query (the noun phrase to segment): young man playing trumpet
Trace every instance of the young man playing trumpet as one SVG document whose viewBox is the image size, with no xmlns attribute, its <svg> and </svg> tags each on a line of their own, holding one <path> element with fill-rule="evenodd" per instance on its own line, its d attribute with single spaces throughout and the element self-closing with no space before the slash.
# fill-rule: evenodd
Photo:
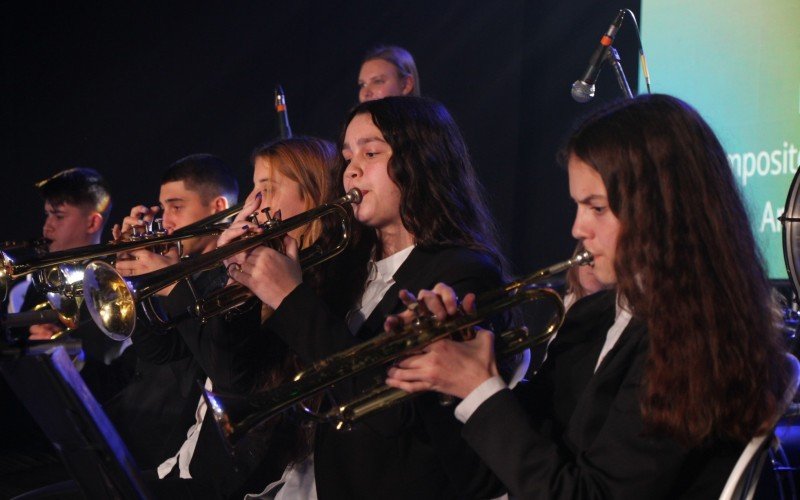
<svg viewBox="0 0 800 500">
<path fill-rule="evenodd" d="M 146 222 L 151 222 L 160 214 L 164 230 L 169 234 L 188 225 L 225 210 L 234 204 L 238 197 L 238 184 L 230 168 L 218 158 L 204 153 L 186 157 L 174 163 L 162 177 L 159 199 L 160 206 L 147 207 L 143 205 L 133 207 L 121 225 L 115 225 L 113 229 L 115 239 L 123 237 L 135 227 L 140 227 Z M 191 257 L 215 248 L 216 237 L 206 237 L 190 238 L 182 241 L 182 255 L 178 255 L 178 247 L 173 247 L 165 254 L 144 250 L 131 252 L 128 259 L 122 258 L 115 266 L 125 277 L 147 273 L 176 263 L 181 256 Z M 167 295 L 170 288 L 160 294 Z"/>
<path fill-rule="evenodd" d="M 73 168 L 59 172 L 35 185 L 44 201 L 45 220 L 42 231 L 43 236 L 48 242 L 47 251 L 52 252 L 64 251 L 99 243 L 111 209 L 111 199 L 106 182 L 96 170 L 87 168 Z M 68 332 L 72 337 L 80 339 L 87 361 L 82 373 L 94 395 L 101 402 L 119 389 L 117 384 L 108 382 L 104 366 L 110 364 L 121 352 L 119 344 L 111 341 L 89 321 L 83 321 L 81 327 Z M 9 294 L 8 313 L 14 313 L 28 311 L 41 304 L 47 304 L 47 295 L 31 285 L 33 281 L 30 273 L 25 279 L 13 287 Z M 9 340 L 48 340 L 64 332 L 67 327 L 63 324 L 45 323 L 9 330 Z M 77 320 L 89 318 L 86 309 L 82 308 Z"/>
<path fill-rule="evenodd" d="M 198 362 L 188 350 L 172 360 L 143 355 L 153 336 L 147 327 L 139 326 L 132 336 L 132 347 L 126 351 L 126 357 L 135 359 L 136 368 L 133 381 L 111 401 L 105 408 L 142 469 L 154 469 L 177 450 L 186 437 L 186 431 L 195 419 L 200 392 L 198 381 L 205 379 L 205 373 Z M 158 206 L 147 207 L 143 205 L 133 207 L 121 225 L 114 225 L 113 232 L 116 239 L 124 237 L 135 228 L 160 216 L 168 234 L 227 209 L 238 200 L 238 183 L 231 169 L 219 158 L 206 154 L 194 154 L 181 159 L 172 164 L 162 176 Z M 125 277 L 148 273 L 177 263 L 181 257 L 190 258 L 215 248 L 216 237 L 199 237 L 182 240 L 180 256 L 176 246 L 161 254 L 147 249 L 130 252 L 116 261 L 116 269 Z M 170 287 L 161 293 L 169 293 Z"/>
<path fill-rule="evenodd" d="M 45 219 L 41 234 L 48 241 L 47 252 L 62 251 L 99 243 L 111 208 L 111 197 L 106 182 L 96 170 L 87 168 L 72 168 L 59 172 L 35 185 L 44 202 Z M 52 446 L 7 386 L 4 379 L 0 377 L 0 404 L 4 409 L 0 423 L 0 440 L 3 444 L 0 461 L 9 465 L 0 472 L 0 497 L 13 496 L 33 487 L 67 477 L 66 471 L 58 465 L 58 458 L 53 452 Z M 76 329 L 67 334 L 81 340 L 84 356 L 81 374 L 97 400 L 102 402 L 118 390 L 122 382 L 120 377 L 112 376 L 108 364 L 120 354 L 120 344 L 109 340 L 93 323 L 85 321 Z M 47 297 L 32 284 L 32 276 L 28 275 L 14 286 L 9 293 L 8 313 L 29 311 L 41 304 L 47 304 Z M 10 342 L 46 341 L 65 331 L 66 325 L 46 323 L 11 329 L 6 333 Z M 87 318 L 86 309 L 82 308 L 78 318 Z"/>
<path fill-rule="evenodd" d="M 241 497 L 245 491 L 256 491 L 273 479 L 277 479 L 289 461 L 303 459 L 308 449 L 308 430 L 290 422 L 281 422 L 257 435 L 242 446 L 237 446 L 237 462 L 233 462 L 223 445 L 211 415 L 198 395 L 194 401 L 196 419 L 193 426 L 184 426 L 185 441 L 172 449 L 172 456 L 157 467 L 159 480 L 148 484 L 159 496 L 215 498 Z M 160 363 L 188 356 L 199 364 L 207 376 L 205 387 L 227 393 L 247 393 L 256 385 L 277 383 L 294 373 L 293 359 L 283 342 L 261 329 L 264 316 L 272 313 L 256 300 L 254 306 L 237 315 L 214 315 L 204 322 L 194 317 L 180 322 L 167 335 L 154 335 L 142 329 L 134 333 L 133 345 L 144 359 Z M 253 155 L 255 186 L 234 226 L 219 240 L 221 246 L 243 233 L 242 226 L 253 224 L 243 218 L 258 210 L 260 222 L 264 223 L 266 215 L 259 211 L 269 207 L 275 216 L 279 212 L 286 219 L 319 205 L 328 193 L 328 176 L 337 156 L 333 145 L 318 138 L 296 137 L 270 143 L 258 148 Z M 197 296 L 204 296 L 213 288 L 206 283 L 220 276 L 224 284 L 228 279 L 225 266 L 215 270 L 194 274 L 191 278 L 196 296 L 184 280 L 177 284 L 162 301 L 163 309 L 179 315 L 195 304 Z M 322 222 L 313 222 L 292 233 L 300 241 L 310 245 L 320 235 Z"/>
<path fill-rule="evenodd" d="M 52 252 L 67 250 L 99 243 L 111 208 L 111 200 L 107 184 L 96 170 L 85 168 L 73 168 L 59 172 L 35 185 L 44 200 L 45 221 L 42 230 L 43 237 L 48 240 L 47 251 Z M 30 310 L 37 305 L 46 301 L 45 295 L 31 286 L 31 274 L 12 288 L 9 295 L 8 312 L 13 313 Z M 64 325 L 48 324 L 37 324 L 30 327 L 26 336 L 32 340 L 48 340 L 55 334 L 64 330 Z M 17 331 L 11 336 L 20 337 L 26 333 Z"/>
</svg>

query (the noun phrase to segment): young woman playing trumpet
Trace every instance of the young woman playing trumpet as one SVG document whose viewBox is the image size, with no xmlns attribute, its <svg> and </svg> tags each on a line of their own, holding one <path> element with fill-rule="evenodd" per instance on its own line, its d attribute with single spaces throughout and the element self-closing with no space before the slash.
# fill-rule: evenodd
<svg viewBox="0 0 800 500">
<path fill-rule="evenodd" d="M 497 246 L 494 227 L 459 130 L 445 108 L 436 102 L 415 97 L 389 97 L 360 104 L 349 113 L 340 141 L 342 156 L 335 182 L 338 194 L 357 187 L 364 197 L 353 209 L 356 225 L 352 249 L 322 270 L 323 291 L 316 294 L 301 274 L 294 242 L 286 238 L 286 255 L 264 246 L 251 252 L 235 277 L 275 311 L 264 325 L 282 338 L 307 365 L 380 334 L 385 316 L 404 309 L 398 290 L 429 288 L 442 280 L 453 284 L 461 292 L 498 287 L 502 280 L 502 260 Z M 315 497 L 324 498 L 475 498 L 496 496 L 502 492 L 495 479 L 460 437 L 460 426 L 448 408 L 441 406 L 437 397 L 432 395 L 374 414 L 346 433 L 324 423 L 317 426 L 313 458 L 289 470 L 277 498 Z M 381 371 L 352 378 L 336 385 L 331 392 L 338 401 L 347 400 L 375 383 L 374 374 L 381 380 Z"/>
<path fill-rule="evenodd" d="M 753 436 L 769 431 L 780 412 L 788 377 L 784 346 L 778 330 L 769 287 L 741 199 L 721 145 L 705 121 L 688 104 L 669 96 L 651 95 L 614 104 L 591 115 L 578 126 L 565 148 L 570 194 L 578 207 L 571 233 L 594 255 L 593 279 L 612 290 L 591 294 L 573 305 L 525 399 L 512 394 L 497 377 L 490 331 L 480 331 L 475 340 L 460 343 L 447 340 L 431 345 L 425 353 L 405 359 L 389 371 L 388 384 L 411 392 L 434 390 L 464 399 L 455 412 L 465 424 L 463 436 L 518 498 L 717 498 L 743 447 Z M 455 314 L 459 290 L 443 286 L 418 296 L 438 318 Z M 463 300 L 468 310 L 475 303 L 473 294 Z"/>
<path fill-rule="evenodd" d="M 278 384 L 298 369 L 285 343 L 263 326 L 263 321 L 272 311 L 257 300 L 238 314 L 220 314 L 204 320 L 197 318 L 185 319 L 165 335 L 137 332 L 133 339 L 139 355 L 152 362 L 161 363 L 191 357 L 197 360 L 207 377 L 205 388 L 232 394 L 247 394 L 256 388 Z M 150 484 L 161 496 L 240 498 L 245 491 L 254 491 L 279 476 L 287 464 L 304 458 L 309 447 L 307 429 L 287 420 L 279 419 L 238 447 L 234 463 L 220 439 L 204 400 L 195 402 L 197 420 L 180 448 L 171 450 L 172 456 L 158 467 L 158 476 L 163 479 Z M 326 198 L 336 157 L 334 144 L 316 138 L 296 136 L 259 146 L 252 155 L 254 188 L 248 197 L 240 214 L 215 245 L 219 248 L 248 231 L 242 227 L 255 225 L 245 218 L 256 211 L 259 223 L 265 223 L 268 209 L 271 216 L 279 212 L 284 220 L 317 206 Z M 180 282 L 161 302 L 171 317 L 181 317 L 197 303 L 194 291 L 205 297 L 229 280 L 223 268 L 216 272 L 207 272 L 191 277 L 195 291 L 185 282 Z M 291 236 L 304 245 L 311 245 L 321 233 L 321 222 L 316 221 L 292 231 Z M 235 256 L 227 269 L 234 268 Z"/>
</svg>

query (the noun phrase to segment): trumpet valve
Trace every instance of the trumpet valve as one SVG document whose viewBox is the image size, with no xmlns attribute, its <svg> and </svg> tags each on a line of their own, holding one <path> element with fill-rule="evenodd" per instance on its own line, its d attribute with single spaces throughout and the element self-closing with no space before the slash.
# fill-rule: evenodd
<svg viewBox="0 0 800 500">
<path fill-rule="evenodd" d="M 168 234 L 167 230 L 163 227 L 163 218 L 154 219 L 152 226 L 152 233 L 154 237 L 162 237 Z"/>
<path fill-rule="evenodd" d="M 168 231 L 163 226 L 163 218 L 157 218 L 150 223 L 148 231 L 146 234 L 146 238 L 151 239 L 155 239 L 164 237 L 168 235 Z M 161 255 L 164 255 L 169 252 L 172 248 L 177 246 L 179 254 L 182 252 L 180 244 L 181 242 L 179 241 L 174 243 L 167 243 L 153 246 L 153 251 Z"/>
<path fill-rule="evenodd" d="M 130 233 L 128 236 L 128 241 L 138 241 L 142 240 L 145 236 L 145 226 L 141 225 L 135 225 L 131 226 Z"/>
<path fill-rule="evenodd" d="M 271 207 L 267 207 L 260 211 L 265 215 L 266 221 L 260 226 L 266 229 L 274 226 L 278 223 L 282 221 L 282 215 L 280 209 L 273 214 L 271 212 Z"/>
<path fill-rule="evenodd" d="M 259 211 L 254 211 L 246 217 L 246 219 L 249 223 L 258 225 L 260 224 L 258 220 Z"/>
</svg>

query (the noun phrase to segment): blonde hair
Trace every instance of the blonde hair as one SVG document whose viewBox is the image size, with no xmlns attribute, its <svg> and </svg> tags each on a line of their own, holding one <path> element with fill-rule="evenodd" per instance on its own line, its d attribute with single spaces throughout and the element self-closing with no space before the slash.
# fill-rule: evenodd
<svg viewBox="0 0 800 500">
<path fill-rule="evenodd" d="M 379 59 L 387 62 L 393 65 L 396 69 L 401 80 L 412 77 L 413 81 L 413 86 L 410 95 L 419 97 L 421 94 L 421 90 L 419 74 L 413 56 L 405 49 L 398 46 L 378 46 L 371 49 L 367 52 L 362 60 L 362 64 L 368 61 Z"/>
<path fill-rule="evenodd" d="M 311 209 L 323 203 L 328 197 L 329 190 L 332 183 L 330 177 L 335 167 L 338 157 L 334 144 L 328 141 L 312 137 L 296 136 L 291 138 L 277 140 L 258 147 L 252 154 L 252 163 L 261 158 L 269 161 L 270 168 L 276 169 L 281 174 L 299 185 L 301 199 L 305 202 L 305 210 Z M 305 227 L 300 236 L 301 247 L 307 247 L 319 238 L 322 230 L 322 222 L 317 220 Z"/>
</svg>

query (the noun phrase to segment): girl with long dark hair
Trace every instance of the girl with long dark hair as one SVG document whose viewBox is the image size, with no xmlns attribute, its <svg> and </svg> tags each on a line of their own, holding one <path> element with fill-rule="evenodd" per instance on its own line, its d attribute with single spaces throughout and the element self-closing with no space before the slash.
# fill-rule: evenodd
<svg viewBox="0 0 800 500">
<path fill-rule="evenodd" d="M 411 391 L 435 390 L 466 399 L 455 412 L 465 424 L 464 436 L 514 494 L 522 498 L 717 498 L 746 442 L 774 426 L 788 382 L 785 348 L 776 325 L 771 293 L 742 202 L 721 145 L 705 121 L 688 104 L 669 96 L 651 95 L 617 103 L 590 116 L 575 130 L 565 149 L 571 196 L 578 206 L 572 233 L 594 256 L 593 277 L 612 290 L 582 298 L 571 308 L 563 327 L 549 348 L 547 360 L 533 381 L 528 400 L 522 403 L 493 376 L 496 372 L 491 351 L 492 335 L 485 330 L 472 342 L 442 341 L 425 353 L 405 360 L 390 370 L 388 384 Z M 440 286 L 439 295 L 426 294 L 428 307 L 440 317 L 451 313 L 457 293 Z M 504 434 L 488 431 L 503 424 Z"/>
<path fill-rule="evenodd" d="M 360 104 L 349 113 L 340 141 L 342 160 L 337 178 L 339 194 L 356 187 L 362 192 L 362 201 L 353 207 L 355 225 L 354 244 L 348 253 L 322 272 L 325 291 L 317 294 L 301 276 L 295 242 L 285 239 L 286 256 L 269 248 L 258 248 L 250 254 L 236 278 L 276 311 L 265 323 L 309 364 L 382 333 L 385 316 L 405 309 L 398 292 L 402 289 L 419 290 L 446 281 L 462 292 L 498 287 L 502 278 L 502 258 L 496 243 L 495 231 L 461 134 L 446 109 L 434 101 L 411 97 L 390 97 Z M 460 426 L 449 408 L 441 406 L 437 396 L 430 394 L 370 416 L 346 433 L 324 423 L 317 427 L 313 460 L 291 471 L 278 498 L 317 494 L 322 498 L 477 498 L 495 496 L 502 492 L 498 483 L 460 436 Z M 385 368 L 335 385 L 332 392 L 337 399 L 347 400 L 382 378 Z"/>
</svg>

